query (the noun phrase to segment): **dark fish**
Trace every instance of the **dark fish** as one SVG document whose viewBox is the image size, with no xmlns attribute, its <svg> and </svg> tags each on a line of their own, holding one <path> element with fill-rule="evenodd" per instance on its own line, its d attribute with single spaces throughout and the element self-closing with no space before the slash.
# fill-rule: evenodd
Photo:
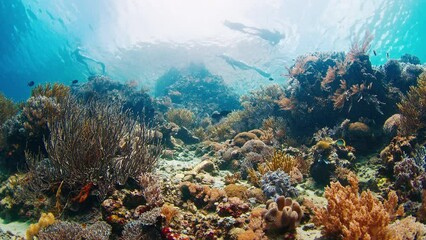
<svg viewBox="0 0 426 240">
<path fill-rule="evenodd" d="M 34 86 L 35 82 L 34 81 L 30 81 L 30 83 L 29 81 L 27 85 L 30 87 Z"/>
<path fill-rule="evenodd" d="M 386 58 L 389 59 L 390 57 L 390 55 L 388 51 L 386 54 Z"/>
<path fill-rule="evenodd" d="M 225 111 L 217 112 L 219 111 L 214 111 L 211 116 L 211 118 L 217 121 L 218 121 L 224 117 L 226 117 L 230 112 L 231 114 L 231 111 L 223 110 Z"/>
<path fill-rule="evenodd" d="M 377 56 L 377 54 L 375 50 L 373 50 L 374 57 L 375 56 Z"/>
<path fill-rule="evenodd" d="M 77 84 L 78 83 L 78 79 L 77 81 L 76 79 L 72 81 L 72 84 Z"/>
<path fill-rule="evenodd" d="M 274 80 L 271 76 L 269 79 L 269 81 L 273 81 Z"/>
</svg>

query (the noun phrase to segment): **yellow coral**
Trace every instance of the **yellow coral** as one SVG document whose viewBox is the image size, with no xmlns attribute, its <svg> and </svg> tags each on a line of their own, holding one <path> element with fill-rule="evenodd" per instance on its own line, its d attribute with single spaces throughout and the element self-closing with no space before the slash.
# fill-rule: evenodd
<svg viewBox="0 0 426 240">
<path fill-rule="evenodd" d="M 263 164 L 264 165 L 259 166 L 259 171 L 263 176 L 266 172 L 273 171 L 282 170 L 287 173 L 289 174 L 294 168 L 297 168 L 297 164 L 298 164 L 297 160 L 292 156 L 287 154 L 280 150 L 275 150 L 273 156 Z"/>
<path fill-rule="evenodd" d="M 47 227 L 51 225 L 55 222 L 55 218 L 53 214 L 49 212 L 50 213 L 42 213 L 42 214 L 38 222 L 38 223 L 30 225 L 26 232 L 26 239 L 30 240 L 34 238 L 39 232 L 42 229 Z"/>
</svg>

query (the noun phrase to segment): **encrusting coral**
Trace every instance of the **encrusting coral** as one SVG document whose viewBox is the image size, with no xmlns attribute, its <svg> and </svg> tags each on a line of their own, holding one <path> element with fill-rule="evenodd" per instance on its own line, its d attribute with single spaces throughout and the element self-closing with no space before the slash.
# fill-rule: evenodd
<svg viewBox="0 0 426 240">
<path fill-rule="evenodd" d="M 383 202 L 379 201 L 370 191 L 364 191 L 359 195 L 358 180 L 354 174 L 348 175 L 349 186 L 343 187 L 339 182 L 331 183 L 330 187 L 326 187 L 325 196 L 328 202 L 327 208 L 318 208 L 314 209 L 315 215 L 313 219 L 315 225 L 319 226 L 323 225 L 323 235 L 331 237 L 337 237 L 345 239 L 383 239 L 388 233 L 388 225 L 399 216 L 402 216 L 404 212 L 402 205 L 398 207 L 398 198 L 395 192 L 390 192 L 388 196 L 388 200 Z"/>
</svg>

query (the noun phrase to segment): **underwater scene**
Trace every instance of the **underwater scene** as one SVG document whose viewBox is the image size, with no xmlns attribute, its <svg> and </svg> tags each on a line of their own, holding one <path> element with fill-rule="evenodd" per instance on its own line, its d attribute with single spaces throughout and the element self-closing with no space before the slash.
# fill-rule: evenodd
<svg viewBox="0 0 426 240">
<path fill-rule="evenodd" d="M 424 0 L 262 0 L 54 0 L 1 0 L 0 8 L 0 239 L 55 240 L 275 240 L 293 239 L 310 240 L 426 240 L 426 21 Z"/>
</svg>

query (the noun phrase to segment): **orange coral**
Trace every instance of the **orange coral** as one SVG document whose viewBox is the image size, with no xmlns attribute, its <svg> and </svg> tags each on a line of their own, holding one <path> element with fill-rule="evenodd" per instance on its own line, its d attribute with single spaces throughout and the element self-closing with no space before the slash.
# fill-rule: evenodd
<svg viewBox="0 0 426 240">
<path fill-rule="evenodd" d="M 314 55 L 307 55 L 299 57 L 298 57 L 294 66 L 289 69 L 288 70 L 289 74 L 287 74 L 291 77 L 304 73 L 305 69 L 305 65 L 309 62 L 314 62 L 318 61 L 319 57 Z"/>
<path fill-rule="evenodd" d="M 324 90 L 329 90 L 330 88 L 329 84 L 333 82 L 336 78 L 336 73 L 337 67 L 331 67 L 329 66 L 325 77 L 323 79 L 321 83 L 321 88 Z"/>
<path fill-rule="evenodd" d="M 350 186 L 343 187 L 340 183 L 331 183 L 331 186 L 326 188 L 325 192 L 325 196 L 328 200 L 328 204 L 327 208 L 316 208 L 313 220 L 317 226 L 324 225 L 323 232 L 326 236 L 343 237 L 343 239 L 382 239 L 387 233 L 387 225 L 398 216 L 404 215 L 402 206 L 397 207 L 397 197 L 395 192 L 389 192 L 388 200 L 383 203 L 378 200 L 370 191 L 365 191 L 359 194 L 358 180 L 354 174 L 349 174 L 348 179 Z"/>
<path fill-rule="evenodd" d="M 208 187 L 210 186 L 204 185 L 200 185 L 189 182 L 184 182 L 180 184 L 180 189 L 182 193 L 182 198 L 185 202 L 187 200 L 191 200 L 198 206 L 196 207 L 201 207 L 207 210 L 211 210 L 215 209 L 215 203 L 220 201 L 222 199 L 227 196 L 225 191 L 221 189 L 213 188 Z"/>
<path fill-rule="evenodd" d="M 84 186 L 83 187 L 77 196 L 72 199 L 72 201 L 80 203 L 82 203 L 86 200 L 89 195 L 90 191 L 94 185 L 93 182 L 90 182 Z"/>
<path fill-rule="evenodd" d="M 178 214 L 178 209 L 173 206 L 175 205 L 171 204 L 164 204 L 161 209 L 161 213 L 163 217 L 164 215 L 165 221 L 165 225 L 168 226 L 171 222 L 174 217 Z"/>
<path fill-rule="evenodd" d="M 344 105 L 348 98 L 349 93 L 347 89 L 347 84 L 345 80 L 340 80 L 340 88 L 336 90 L 333 96 L 332 97 L 333 105 L 335 110 L 337 109 L 341 109 L 345 106 Z"/>
</svg>

